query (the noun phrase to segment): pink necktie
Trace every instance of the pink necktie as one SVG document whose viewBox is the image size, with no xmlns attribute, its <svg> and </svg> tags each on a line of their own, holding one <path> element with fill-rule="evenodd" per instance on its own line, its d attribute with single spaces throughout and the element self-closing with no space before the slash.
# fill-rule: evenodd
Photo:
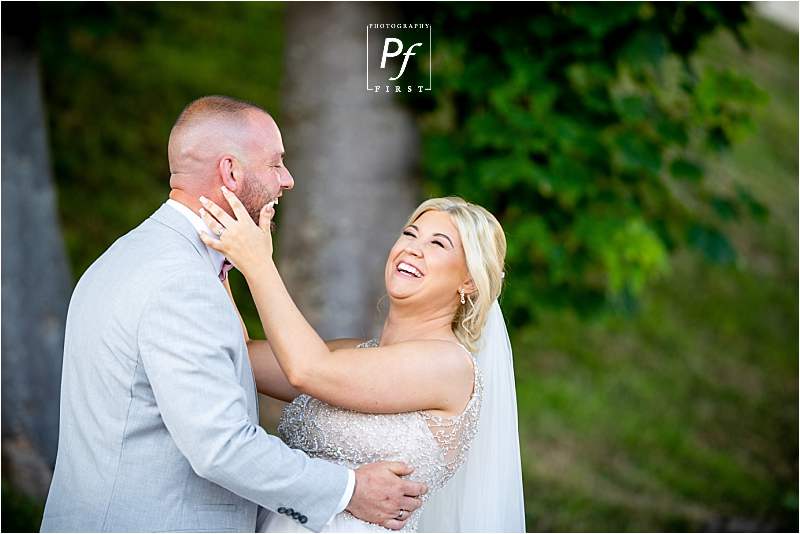
<svg viewBox="0 0 800 534">
<path fill-rule="evenodd" d="M 233 267 L 232 263 L 225 258 L 223 262 L 219 275 L 219 279 L 224 282 L 226 280 L 228 273 Z"/>
</svg>

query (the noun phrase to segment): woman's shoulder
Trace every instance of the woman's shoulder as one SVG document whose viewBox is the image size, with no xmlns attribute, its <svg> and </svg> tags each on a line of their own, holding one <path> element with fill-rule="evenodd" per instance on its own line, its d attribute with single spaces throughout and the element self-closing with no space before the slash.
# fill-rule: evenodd
<svg viewBox="0 0 800 534">
<path fill-rule="evenodd" d="M 461 344 L 456 340 L 450 340 L 436 339 L 434 340 L 423 340 L 414 342 L 416 346 L 434 361 L 441 372 L 451 378 L 461 377 L 471 384 L 474 371 L 474 361 L 470 352 Z"/>
<path fill-rule="evenodd" d="M 436 376 L 440 377 L 441 391 L 447 399 L 441 409 L 429 411 L 431 415 L 437 415 L 448 418 L 456 416 L 463 412 L 474 391 L 477 367 L 471 353 L 456 340 L 425 340 L 426 350 L 433 366 L 432 371 Z"/>
</svg>

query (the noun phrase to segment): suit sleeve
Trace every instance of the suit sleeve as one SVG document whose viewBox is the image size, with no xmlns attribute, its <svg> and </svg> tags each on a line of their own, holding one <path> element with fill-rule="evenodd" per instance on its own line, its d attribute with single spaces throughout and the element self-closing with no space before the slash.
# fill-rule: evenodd
<svg viewBox="0 0 800 534">
<path fill-rule="evenodd" d="M 247 393 L 240 383 L 233 362 L 241 343 L 241 330 L 222 286 L 208 273 L 182 273 L 166 279 L 149 299 L 139 325 L 138 342 L 141 359 L 167 430 L 198 475 L 268 509 L 291 508 L 306 520 L 302 526 L 318 532 L 334 514 L 348 482 L 348 470 L 341 466 L 308 457 L 300 451 L 292 449 L 248 419 Z"/>
</svg>

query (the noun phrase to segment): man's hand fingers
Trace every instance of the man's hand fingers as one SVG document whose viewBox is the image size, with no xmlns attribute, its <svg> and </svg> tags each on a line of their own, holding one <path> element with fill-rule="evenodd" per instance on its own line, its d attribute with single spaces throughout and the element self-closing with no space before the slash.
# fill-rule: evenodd
<svg viewBox="0 0 800 534">
<path fill-rule="evenodd" d="M 404 495 L 411 497 L 417 497 L 423 495 L 427 492 L 427 486 L 424 484 L 411 481 L 405 481 L 403 487 L 403 491 Z"/>
<path fill-rule="evenodd" d="M 401 499 L 400 504 L 400 508 L 407 511 L 409 514 L 421 506 L 422 502 L 421 499 L 406 496 Z"/>
<path fill-rule="evenodd" d="M 413 473 L 414 469 L 404 463 L 400 462 L 385 462 L 386 467 L 391 471 L 398 476 L 404 476 L 409 475 Z"/>
<path fill-rule="evenodd" d="M 390 519 L 383 523 L 383 526 L 388 529 L 394 530 L 398 530 L 402 529 L 405 524 L 407 520 L 405 521 L 401 521 L 394 519 Z"/>
<path fill-rule="evenodd" d="M 355 492 L 347 509 L 351 513 L 363 520 L 382 525 L 386 528 L 394 530 L 402 529 L 414 511 L 419 509 L 421 502 L 417 497 L 427 491 L 424 484 L 405 480 L 398 477 L 410 475 L 415 470 L 402 462 L 377 462 L 363 466 L 356 470 L 357 483 Z M 402 519 L 397 518 L 402 515 Z"/>
</svg>

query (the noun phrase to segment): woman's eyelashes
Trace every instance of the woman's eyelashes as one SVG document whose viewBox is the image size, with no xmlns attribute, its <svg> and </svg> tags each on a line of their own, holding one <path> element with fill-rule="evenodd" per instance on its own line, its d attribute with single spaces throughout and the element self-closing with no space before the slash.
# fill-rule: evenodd
<svg viewBox="0 0 800 534">
<path fill-rule="evenodd" d="M 412 232 L 407 230 L 403 232 L 403 235 L 414 238 L 418 237 Z M 444 249 L 446 248 L 444 244 L 441 241 L 435 240 L 431 243 L 433 243 Z"/>
</svg>

